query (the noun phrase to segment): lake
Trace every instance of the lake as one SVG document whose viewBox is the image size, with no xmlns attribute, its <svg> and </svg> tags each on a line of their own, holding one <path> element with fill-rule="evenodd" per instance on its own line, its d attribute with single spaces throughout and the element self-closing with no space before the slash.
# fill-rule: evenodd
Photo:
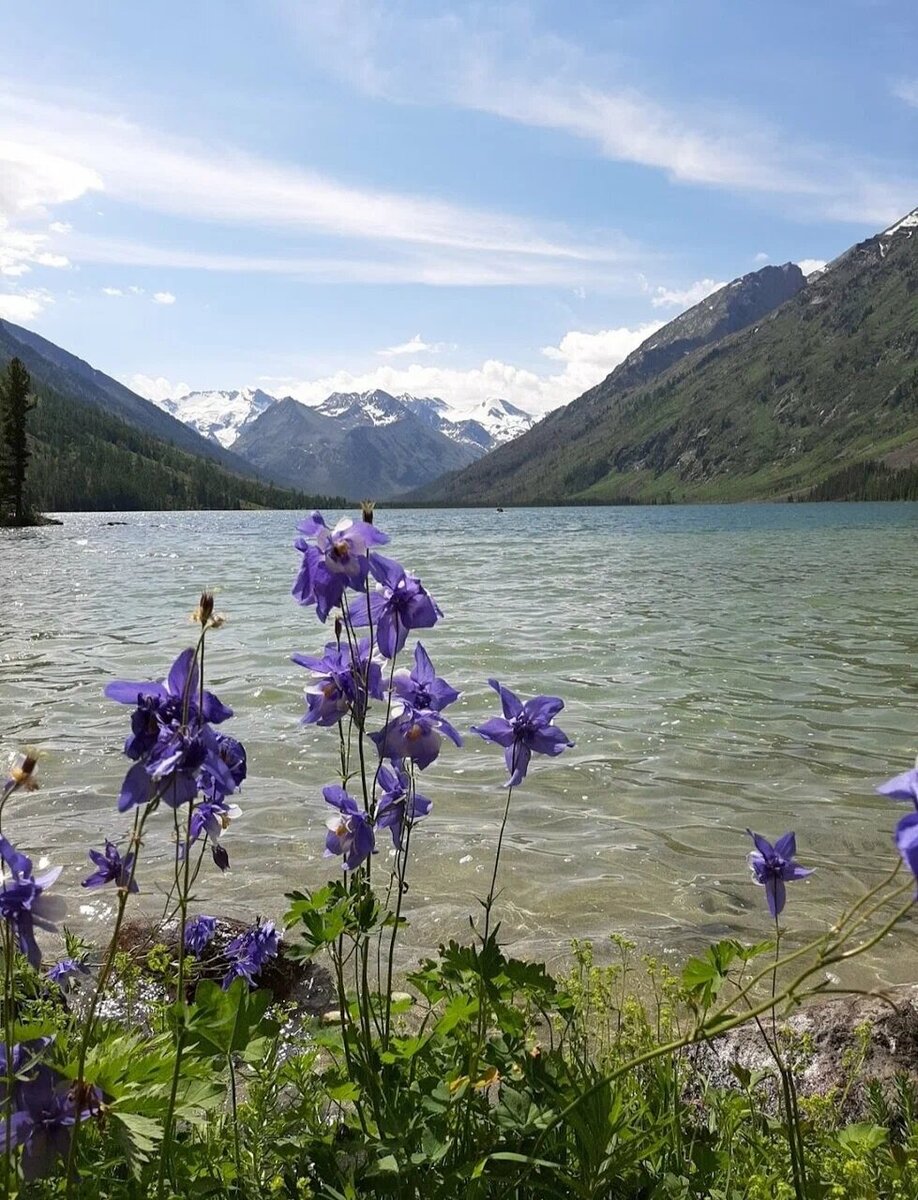
<svg viewBox="0 0 918 1200">
<path fill-rule="evenodd" d="M 918 504 L 826 504 L 377 512 L 377 525 L 392 534 L 391 554 L 422 577 L 446 616 L 424 639 L 440 673 L 464 692 L 450 714 L 462 731 L 498 709 L 485 680 L 492 675 L 525 695 L 546 691 L 564 697 L 567 707 L 558 722 L 577 745 L 557 760 L 537 759 L 513 803 L 502 873 L 502 933 L 518 953 L 563 957 L 570 936 L 597 938 L 619 930 L 653 953 L 680 959 L 717 936 L 768 937 L 770 924 L 762 893 L 749 880 L 747 825 L 771 837 L 795 828 L 801 861 L 819 871 L 789 889 L 786 925 L 804 935 L 835 916 L 840 901 L 893 862 L 892 831 L 900 808 L 873 793 L 874 784 L 912 764 L 918 743 L 914 665 L 918 652 L 914 575 Z M 292 651 L 317 652 L 332 634 L 289 595 L 299 556 L 291 549 L 298 513 L 208 513 L 65 514 L 63 526 L 0 533 L 0 745 L 6 753 L 31 743 L 43 749 L 40 792 L 10 802 L 3 831 L 24 849 L 66 866 L 59 885 L 70 899 L 74 926 L 89 931 L 109 914 L 112 897 L 81 892 L 88 846 L 127 832 L 114 806 L 127 761 L 120 754 L 130 712 L 101 696 L 107 679 L 160 677 L 194 634 L 188 619 L 202 587 L 213 588 L 228 624 L 209 639 L 209 684 L 238 714 L 226 727 L 249 749 L 249 776 L 239 800 L 245 813 L 225 839 L 233 870 L 204 870 L 198 890 L 204 911 L 280 917 L 284 890 L 317 885 L 338 868 L 322 856 L 326 811 L 320 787 L 334 780 L 336 733 L 300 725 L 305 672 L 288 661 Z M 406 907 L 417 949 L 467 930 L 466 916 L 486 891 L 503 800 L 501 751 L 470 734 L 461 750 L 447 745 L 422 780 L 435 808 L 411 841 L 416 857 Z M 149 911 L 161 904 L 151 875 L 166 879 L 170 823 L 160 818 L 145 848 L 141 884 Z M 902 938 L 860 969 L 860 979 L 913 980 L 914 953 L 897 953 Z M 380 840 L 382 873 L 390 845 Z"/>
</svg>

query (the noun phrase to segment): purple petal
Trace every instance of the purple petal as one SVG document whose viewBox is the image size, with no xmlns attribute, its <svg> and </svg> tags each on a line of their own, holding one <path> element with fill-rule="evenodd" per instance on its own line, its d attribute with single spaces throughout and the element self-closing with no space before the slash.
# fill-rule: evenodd
<svg viewBox="0 0 918 1200">
<path fill-rule="evenodd" d="M 895 833 L 895 842 L 903 860 L 918 880 L 918 812 L 908 814 L 898 822 Z"/>
<path fill-rule="evenodd" d="M 213 724 L 218 724 L 233 716 L 233 709 L 223 704 L 212 692 L 204 691 L 203 698 L 202 714 L 206 722 Z"/>
<path fill-rule="evenodd" d="M 118 808 L 121 813 L 135 806 L 142 806 L 147 804 L 152 794 L 152 782 L 143 764 L 137 763 L 129 769 L 123 782 L 118 802 Z"/>
<path fill-rule="evenodd" d="M 574 746 L 561 729 L 554 725 L 538 730 L 528 739 L 528 743 L 531 748 L 535 752 L 552 756 L 557 756 L 566 748 Z"/>
<path fill-rule="evenodd" d="M 139 698 L 162 700 L 167 699 L 167 692 L 163 685 L 157 682 L 145 682 L 113 681 L 106 685 L 104 692 L 105 697 L 119 703 L 136 705 Z"/>
<path fill-rule="evenodd" d="M 524 744 L 518 743 L 505 749 L 505 760 L 510 776 L 507 782 L 507 787 L 515 787 L 520 785 L 526 776 L 531 756 L 530 749 Z"/>
<path fill-rule="evenodd" d="M 330 531 L 321 513 L 315 510 L 306 518 L 296 525 L 297 530 L 307 536 L 313 536 L 322 531 Z"/>
<path fill-rule="evenodd" d="M 537 696 L 526 702 L 524 706 L 524 711 L 536 724 L 547 723 L 564 708 L 564 702 L 560 698 L 548 696 Z"/>
<path fill-rule="evenodd" d="M 777 918 L 785 906 L 786 894 L 786 889 L 784 880 L 771 874 L 764 884 L 769 910 L 773 918 Z"/>
<path fill-rule="evenodd" d="M 500 717 L 495 717 L 487 720 L 483 724 L 471 727 L 471 731 L 486 740 L 504 747 L 511 746 L 515 740 L 515 733 L 508 721 Z"/>
<path fill-rule="evenodd" d="M 878 793 L 897 800 L 907 801 L 918 805 L 918 768 L 914 768 L 890 779 L 876 788 Z"/>
<path fill-rule="evenodd" d="M 339 785 L 331 785 L 323 788 L 323 794 L 325 801 L 343 813 L 356 814 L 360 811 L 354 799 Z"/>
<path fill-rule="evenodd" d="M 523 704 L 513 692 L 503 686 L 497 681 L 489 678 L 488 683 L 498 694 L 500 698 L 504 717 L 510 720 L 520 714 L 523 710 Z"/>
<path fill-rule="evenodd" d="M 796 854 L 796 840 L 794 832 L 787 832 L 777 839 L 774 846 L 774 850 L 776 855 L 787 860 L 794 858 Z"/>
<path fill-rule="evenodd" d="M 191 648 L 187 648 L 177 657 L 170 670 L 167 681 L 167 690 L 171 696 L 184 699 L 189 682 L 190 673 L 195 662 L 195 651 Z"/>
<path fill-rule="evenodd" d="M 414 666 L 411 674 L 416 682 L 431 685 L 436 681 L 436 673 L 432 662 L 422 643 L 418 642 L 415 647 L 414 658 Z"/>
<path fill-rule="evenodd" d="M 405 571 L 401 564 L 375 552 L 369 559 L 369 570 L 376 580 L 389 588 L 394 590 L 398 583 L 405 575 Z"/>
<path fill-rule="evenodd" d="M 752 838 L 757 849 L 766 861 L 773 859 L 775 854 L 774 847 L 762 836 L 748 829 L 747 833 Z"/>
<path fill-rule="evenodd" d="M 407 630 L 400 626 L 398 619 L 392 612 L 385 610 L 378 619 L 377 628 L 377 641 L 380 652 L 389 659 L 393 659 L 403 647 L 407 638 Z"/>
</svg>

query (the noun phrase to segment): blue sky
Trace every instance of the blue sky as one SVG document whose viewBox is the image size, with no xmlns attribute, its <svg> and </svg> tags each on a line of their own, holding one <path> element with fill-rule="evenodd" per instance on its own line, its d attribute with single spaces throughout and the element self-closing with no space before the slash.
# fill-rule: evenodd
<svg viewBox="0 0 918 1200">
<path fill-rule="evenodd" d="M 771 262 L 823 262 L 918 204 L 918 9 L 884 0 L 738 0 L 533 0 L 517 3 L 362 0 L 160 0 L 153 5 L 49 0 L 0 9 L 4 65 L 0 93 L 0 315 L 26 325 L 151 395 L 179 389 L 256 385 L 314 401 L 333 389 L 376 387 L 444 397 L 461 408 L 498 394 L 539 413 L 571 399 L 604 376 L 643 337 L 719 283 Z"/>
</svg>

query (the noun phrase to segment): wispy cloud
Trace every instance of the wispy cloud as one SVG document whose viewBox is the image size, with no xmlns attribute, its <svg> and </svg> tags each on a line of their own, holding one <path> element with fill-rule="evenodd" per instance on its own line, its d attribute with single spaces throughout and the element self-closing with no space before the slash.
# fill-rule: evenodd
<svg viewBox="0 0 918 1200">
<path fill-rule="evenodd" d="M 411 338 L 403 343 L 382 349 L 377 352 L 379 356 L 387 358 L 421 354 L 436 354 L 455 347 L 445 342 L 427 343 L 421 338 L 420 334 L 416 334 Z"/>
<path fill-rule="evenodd" d="M 350 239 L 556 259 L 618 261 L 627 247 L 618 234 L 583 245 L 572 239 L 563 228 L 455 204 L 438 198 L 346 185 L 303 166 L 266 159 L 226 145 L 217 154 L 208 146 L 140 126 L 119 116 L 25 96 L 19 91 L 0 93 L 0 161 L 13 176 L 7 206 L 15 210 L 71 200 L 103 188 L 107 196 L 145 209 L 214 224 L 243 224 L 266 229 L 320 233 Z"/>
<path fill-rule="evenodd" d="M 153 303 L 166 306 L 173 305 L 176 300 L 176 296 L 172 293 L 168 291 L 158 291 L 153 294 L 152 299 Z"/>
<path fill-rule="evenodd" d="M 881 224 L 908 208 L 918 190 L 918 180 L 911 166 L 858 163 L 846 149 L 803 143 L 791 132 L 774 128 L 752 113 L 726 115 L 714 96 L 708 104 L 655 97 L 621 79 L 608 84 L 609 65 L 593 60 L 587 50 L 530 26 L 512 36 L 496 25 L 488 26 L 478 10 L 411 17 L 368 0 L 312 0 L 307 9 L 288 0 L 285 6 L 292 27 L 301 33 L 305 51 L 370 93 L 404 103 L 417 103 L 417 97 L 492 114 L 529 126 L 563 132 L 593 145 L 602 157 L 660 170 L 673 182 L 769 196 L 798 215 Z"/>
<path fill-rule="evenodd" d="M 670 307 L 684 310 L 690 308 L 699 303 L 708 296 L 725 286 L 726 281 L 716 281 L 708 277 L 694 282 L 683 289 L 672 289 L 659 286 L 655 289 L 651 298 L 652 307 L 659 308 Z"/>
<path fill-rule="evenodd" d="M 138 373 L 123 377 L 121 381 L 134 392 L 148 399 L 158 402 L 187 395 L 192 389 L 186 384 L 181 382 L 175 383 L 162 376 L 154 376 Z"/>
<path fill-rule="evenodd" d="M 918 78 L 913 79 L 901 80 L 896 83 L 893 88 L 893 94 L 908 105 L 912 107 L 918 108 Z"/>
</svg>

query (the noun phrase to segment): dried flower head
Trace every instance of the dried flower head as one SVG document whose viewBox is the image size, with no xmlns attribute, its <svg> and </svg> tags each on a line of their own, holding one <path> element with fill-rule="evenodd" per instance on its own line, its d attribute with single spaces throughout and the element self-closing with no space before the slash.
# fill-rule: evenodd
<svg viewBox="0 0 918 1200">
<path fill-rule="evenodd" d="M 197 607 L 194 611 L 191 618 L 192 622 L 199 625 L 204 629 L 218 629 L 225 623 L 225 615 L 214 615 L 214 594 L 208 590 L 203 590 Z"/>
<path fill-rule="evenodd" d="M 38 763 L 39 751 L 29 748 L 22 754 L 15 757 L 10 768 L 8 777 L 4 790 L 13 791 L 21 788 L 27 791 L 34 791 L 38 789 L 39 784 L 35 774 Z"/>
<path fill-rule="evenodd" d="M 370 500 L 363 500 L 360 505 L 362 521 L 368 524 L 373 524 L 375 502 Z"/>
</svg>

